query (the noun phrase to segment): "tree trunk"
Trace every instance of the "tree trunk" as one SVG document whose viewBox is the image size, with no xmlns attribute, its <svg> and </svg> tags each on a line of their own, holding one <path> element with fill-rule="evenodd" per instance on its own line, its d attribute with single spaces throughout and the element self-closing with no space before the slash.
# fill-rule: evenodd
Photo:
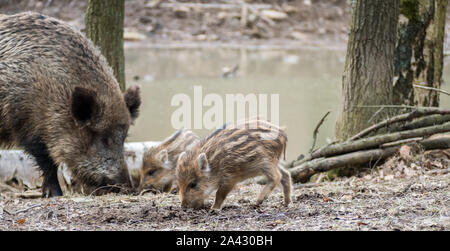
<svg viewBox="0 0 450 251">
<path fill-rule="evenodd" d="M 442 75 L 443 77 L 444 55 L 444 48 L 446 16 L 446 12 L 448 4 L 448 0 L 435 0 L 435 14 L 433 34 L 434 48 L 434 76 L 433 78 L 434 82 L 432 85 L 428 84 L 429 87 L 440 89 L 443 82 Z M 440 93 L 435 91 L 427 91 L 432 96 L 427 100 L 430 100 L 430 104 L 437 107 L 439 106 L 439 97 Z"/>
<path fill-rule="evenodd" d="M 95 45 L 99 47 L 102 53 L 106 58 L 112 68 L 116 78 L 120 85 L 121 90 L 124 91 L 126 86 L 125 82 L 124 61 L 123 35 L 124 17 L 124 8 L 125 10 L 124 0 L 89 0 L 86 15 L 86 35 Z"/>
<path fill-rule="evenodd" d="M 445 31 L 445 17 L 448 0 L 401 0 L 401 19 L 399 20 L 398 39 L 395 55 L 395 64 L 394 104 L 398 104 L 426 106 L 439 106 L 439 92 L 431 90 L 426 90 L 418 88 L 413 88 L 413 85 L 422 85 L 439 89 L 442 82 L 443 54 L 443 47 Z"/>
<path fill-rule="evenodd" d="M 351 28 L 347 51 L 346 63 L 343 78 L 343 94 L 344 98 L 339 119 L 336 128 L 336 138 L 339 140 L 344 140 L 369 126 L 369 121 L 372 116 L 376 112 L 377 108 L 362 108 L 359 106 L 370 105 L 387 105 L 392 104 L 392 99 L 393 89 L 392 84 L 394 73 L 394 54 L 396 39 L 398 18 L 399 14 L 399 0 L 385 0 L 369 1 L 357 0 L 353 8 Z M 383 119 L 383 116 L 377 116 L 377 120 Z"/>
</svg>

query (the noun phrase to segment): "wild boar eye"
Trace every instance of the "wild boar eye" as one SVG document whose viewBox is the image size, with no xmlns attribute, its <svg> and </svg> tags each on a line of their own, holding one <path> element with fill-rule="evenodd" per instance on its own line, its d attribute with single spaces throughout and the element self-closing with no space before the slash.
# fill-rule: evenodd
<svg viewBox="0 0 450 251">
<path fill-rule="evenodd" d="M 112 144 L 112 139 L 109 137 L 102 137 L 102 143 L 107 146 L 113 145 Z"/>
<path fill-rule="evenodd" d="M 156 171 L 156 169 L 153 169 L 147 172 L 147 176 L 152 176 Z"/>
<path fill-rule="evenodd" d="M 197 182 L 193 182 L 189 184 L 189 188 L 191 189 L 195 189 L 197 186 Z"/>
</svg>

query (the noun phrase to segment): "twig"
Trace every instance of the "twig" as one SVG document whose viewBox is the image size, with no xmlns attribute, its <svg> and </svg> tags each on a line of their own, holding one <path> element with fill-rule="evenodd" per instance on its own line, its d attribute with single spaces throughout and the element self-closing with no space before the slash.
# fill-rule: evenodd
<svg viewBox="0 0 450 251">
<path fill-rule="evenodd" d="M 324 178 L 325 178 L 325 174 L 324 173 L 320 173 L 316 181 L 314 182 L 317 183 L 321 183 Z"/>
<path fill-rule="evenodd" d="M 419 178 L 416 178 L 412 181 L 399 191 L 394 193 L 395 196 L 400 196 L 404 194 L 410 189 L 413 184 L 417 183 L 418 179 Z"/>
<path fill-rule="evenodd" d="M 414 84 L 413 86 L 417 88 L 419 88 L 429 90 L 440 92 L 450 96 L 450 93 L 446 91 L 436 88 L 424 86 Z"/>
<path fill-rule="evenodd" d="M 105 185 L 107 186 L 102 186 L 97 188 L 90 193 L 89 197 L 93 197 L 91 196 L 96 192 L 101 189 L 108 188 L 119 188 L 121 190 L 126 190 L 126 188 L 121 186 L 115 185 Z"/>
<path fill-rule="evenodd" d="M 9 215 L 13 215 L 13 214 L 9 212 L 9 211 L 4 208 L 3 207 L 3 212 L 4 212 Z"/>
<path fill-rule="evenodd" d="M 248 11 L 249 9 L 251 13 L 252 11 L 252 13 L 260 18 L 262 18 L 260 19 L 264 21 L 270 26 L 275 26 L 276 23 L 272 20 L 271 19 L 264 16 L 259 13 L 256 9 L 249 5 L 247 5 Z"/>
<path fill-rule="evenodd" d="M 21 210 L 19 210 L 15 212 L 10 212 L 5 209 L 3 209 L 4 212 L 10 215 L 14 215 L 25 212 L 31 209 L 42 206 L 41 202 L 40 204 L 37 204 Z"/>
<path fill-rule="evenodd" d="M 450 168 L 446 168 L 448 169 L 444 169 L 432 170 L 425 173 L 427 174 L 445 174 L 450 172 Z"/>
<path fill-rule="evenodd" d="M 3 190 L 7 190 L 11 192 L 17 193 L 18 191 L 17 189 L 13 187 L 3 183 L 0 183 L 0 191 Z"/>
<path fill-rule="evenodd" d="M 309 152 L 310 153 L 312 153 L 314 149 L 316 144 L 317 136 L 319 129 L 325 120 L 327 116 L 332 112 L 328 111 L 322 118 L 317 125 L 314 131 L 313 136 L 313 143 L 311 148 Z"/>
<path fill-rule="evenodd" d="M 154 189 L 146 189 L 142 190 L 139 194 L 139 196 L 141 196 L 146 193 L 149 192 L 160 192 L 158 190 Z"/>
<path fill-rule="evenodd" d="M 384 107 L 382 107 L 377 111 L 376 111 L 368 121 L 370 123 L 380 112 L 384 110 Z"/>
<path fill-rule="evenodd" d="M 343 185 L 345 185 L 345 182 L 341 181 L 324 181 L 326 182 L 314 183 L 309 182 L 307 183 L 298 183 L 293 185 L 294 189 L 307 188 L 311 188 L 323 186 L 330 185 L 338 186 Z"/>
<path fill-rule="evenodd" d="M 355 107 L 362 108 L 389 108 L 406 109 L 415 109 L 419 108 L 417 106 L 413 106 L 397 105 L 360 105 L 362 106 L 357 106 Z M 423 108 L 425 108 L 424 106 Z"/>
<path fill-rule="evenodd" d="M 373 159 L 372 159 L 368 162 L 369 166 L 369 168 L 373 170 L 383 158 L 381 157 L 383 156 L 378 156 L 375 162 L 374 163 L 373 162 Z M 372 167 L 370 167 L 370 166 L 372 162 Z"/>
</svg>

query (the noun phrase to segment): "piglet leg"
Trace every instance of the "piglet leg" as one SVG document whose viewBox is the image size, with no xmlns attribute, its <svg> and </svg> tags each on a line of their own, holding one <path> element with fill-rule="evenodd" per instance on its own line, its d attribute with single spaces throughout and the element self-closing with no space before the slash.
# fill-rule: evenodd
<svg viewBox="0 0 450 251">
<path fill-rule="evenodd" d="M 262 203 L 270 194 L 280 182 L 281 180 L 281 174 L 277 166 L 276 168 L 264 169 L 268 171 L 266 172 L 267 182 L 266 184 L 260 193 L 258 197 L 256 205 L 261 205 Z"/>
<path fill-rule="evenodd" d="M 286 170 L 280 165 L 278 165 L 279 170 L 281 174 L 281 182 L 283 190 L 284 196 L 284 206 L 288 206 L 291 201 L 291 197 L 292 185 L 291 177 L 290 173 Z"/>
<path fill-rule="evenodd" d="M 234 187 L 234 184 L 228 184 L 226 185 L 220 185 L 216 193 L 215 203 L 214 204 L 212 208 L 212 209 L 216 209 L 220 210 L 222 207 L 223 203 L 225 199 L 229 193 Z"/>
</svg>

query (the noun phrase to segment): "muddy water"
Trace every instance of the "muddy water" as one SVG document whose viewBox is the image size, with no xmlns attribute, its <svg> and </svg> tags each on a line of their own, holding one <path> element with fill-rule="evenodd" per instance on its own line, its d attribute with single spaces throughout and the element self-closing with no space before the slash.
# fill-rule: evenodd
<svg viewBox="0 0 450 251">
<path fill-rule="evenodd" d="M 342 72 L 344 67 L 345 51 L 324 51 L 320 50 L 310 51 L 257 51 L 217 49 L 197 50 L 127 49 L 126 54 L 126 67 L 127 85 L 141 84 L 143 88 L 143 104 L 140 117 L 130 132 L 129 141 L 159 141 L 171 134 L 175 129 L 172 125 L 171 120 L 172 114 L 180 107 L 171 105 L 172 98 L 177 94 L 185 94 L 190 97 L 192 110 L 191 119 L 194 120 L 194 102 L 194 86 L 200 86 L 202 90 L 202 97 L 212 93 L 217 94 L 222 98 L 225 108 L 226 94 L 255 94 L 259 100 L 265 97 L 258 94 L 268 94 L 267 108 L 269 112 L 267 117 L 271 117 L 270 109 L 272 105 L 270 101 L 270 95 L 278 94 L 279 100 L 279 117 L 280 125 L 285 126 L 289 138 L 287 154 L 287 159 L 297 158 L 298 154 L 307 152 L 312 144 L 312 134 L 317 123 L 327 111 L 332 111 L 320 130 L 317 145 L 321 145 L 333 139 L 334 129 L 341 97 L 340 93 Z M 234 78 L 223 79 L 221 75 L 224 67 L 231 67 L 239 64 L 239 70 Z M 450 98 L 442 96 L 442 106 L 450 107 Z M 194 129 L 200 135 L 206 135 L 212 130 L 202 129 Z M 446 66 L 445 78 L 450 80 L 450 66 Z M 210 107 L 205 106 L 201 112 L 205 113 Z M 450 90 L 450 85 L 445 85 L 444 89 Z"/>
</svg>

